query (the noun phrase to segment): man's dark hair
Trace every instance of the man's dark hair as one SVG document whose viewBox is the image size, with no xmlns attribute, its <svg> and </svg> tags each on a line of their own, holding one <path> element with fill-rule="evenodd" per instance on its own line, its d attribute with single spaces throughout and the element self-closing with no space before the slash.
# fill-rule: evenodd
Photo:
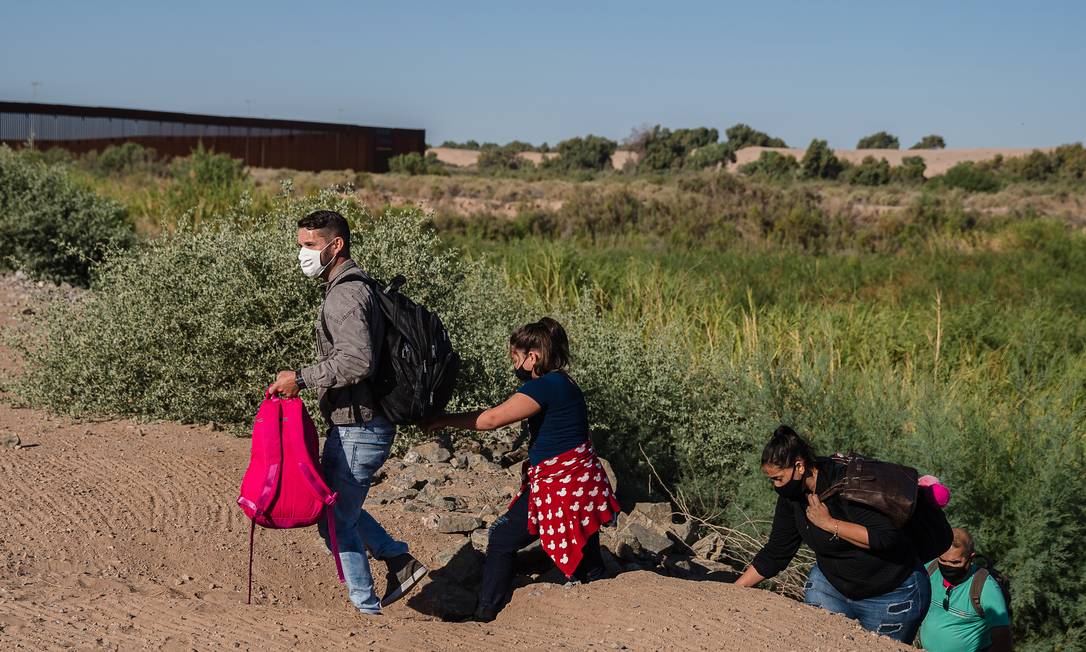
<svg viewBox="0 0 1086 652">
<path fill-rule="evenodd" d="M 343 239 L 344 246 L 341 256 L 350 257 L 350 230 L 347 220 L 338 212 L 326 210 L 318 210 L 307 215 L 298 221 L 298 228 L 319 231 L 327 238 L 339 237 Z"/>
</svg>

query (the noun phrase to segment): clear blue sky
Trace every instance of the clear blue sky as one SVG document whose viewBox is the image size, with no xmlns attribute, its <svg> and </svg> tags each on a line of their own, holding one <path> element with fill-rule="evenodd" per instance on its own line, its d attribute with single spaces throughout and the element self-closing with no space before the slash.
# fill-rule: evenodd
<svg viewBox="0 0 1086 652">
<path fill-rule="evenodd" d="M 860 136 L 883 129 L 898 135 L 906 147 L 926 133 L 941 133 L 951 147 L 1052 145 L 1086 139 L 1086 2 L 687 2 L 307 2 L 49 2 L 4 2 L 0 48 L 0 100 L 31 100 L 35 80 L 38 101 L 348 122 L 426 128 L 429 143 L 455 140 L 551 142 L 588 132 L 620 139 L 640 124 L 725 127 L 743 121 L 802 147 L 813 137 L 827 138 L 834 147 L 852 147 Z"/>
</svg>

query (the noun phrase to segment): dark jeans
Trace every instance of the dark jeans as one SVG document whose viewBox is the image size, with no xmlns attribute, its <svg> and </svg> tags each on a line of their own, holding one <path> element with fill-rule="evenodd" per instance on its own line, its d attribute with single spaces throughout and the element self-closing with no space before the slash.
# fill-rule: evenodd
<svg viewBox="0 0 1086 652">
<path fill-rule="evenodd" d="M 528 492 L 524 492 L 505 514 L 497 519 L 490 527 L 487 551 L 484 563 L 484 573 L 479 599 L 479 606 L 496 612 L 502 607 L 510 596 L 514 573 L 517 552 L 534 541 L 538 537 L 528 532 Z M 598 532 L 584 542 L 583 557 L 574 574 L 574 578 L 583 583 L 602 578 L 604 574 Z"/>
</svg>

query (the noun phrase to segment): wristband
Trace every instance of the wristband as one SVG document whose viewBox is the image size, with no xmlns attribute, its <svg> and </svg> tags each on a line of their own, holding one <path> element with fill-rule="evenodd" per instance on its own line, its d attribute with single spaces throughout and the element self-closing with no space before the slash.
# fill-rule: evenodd
<svg viewBox="0 0 1086 652">
<path fill-rule="evenodd" d="M 306 384 L 302 375 L 300 369 L 295 371 L 295 382 L 299 389 L 306 389 Z"/>
</svg>

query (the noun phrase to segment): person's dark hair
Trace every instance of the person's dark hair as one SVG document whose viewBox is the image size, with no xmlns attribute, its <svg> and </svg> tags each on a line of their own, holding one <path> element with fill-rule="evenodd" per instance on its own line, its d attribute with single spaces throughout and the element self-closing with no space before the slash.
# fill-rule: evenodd
<svg viewBox="0 0 1086 652">
<path fill-rule="evenodd" d="M 350 230 L 347 220 L 338 212 L 326 210 L 318 210 L 307 215 L 298 221 L 298 228 L 320 231 L 323 235 L 329 238 L 339 237 L 343 239 L 344 245 L 341 255 L 350 257 Z"/>
<path fill-rule="evenodd" d="M 511 335 L 509 343 L 510 347 L 525 352 L 535 350 L 539 352 L 540 359 L 534 370 L 537 375 L 541 376 L 551 371 L 564 369 L 569 363 L 570 358 L 568 338 L 564 329 L 557 321 L 549 317 L 543 317 L 539 321 L 525 325 L 519 328 Z"/>
<path fill-rule="evenodd" d="M 775 431 L 763 450 L 761 461 L 762 466 L 770 465 L 781 468 L 789 468 L 798 460 L 802 459 L 808 467 L 815 463 L 816 453 L 813 447 L 790 427 L 786 425 L 780 425 Z"/>
</svg>

